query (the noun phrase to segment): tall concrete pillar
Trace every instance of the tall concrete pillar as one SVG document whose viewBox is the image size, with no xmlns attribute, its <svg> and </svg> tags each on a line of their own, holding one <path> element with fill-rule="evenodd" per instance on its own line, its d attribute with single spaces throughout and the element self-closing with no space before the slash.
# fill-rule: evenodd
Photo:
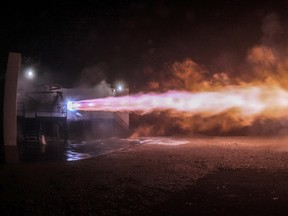
<svg viewBox="0 0 288 216">
<path fill-rule="evenodd" d="M 21 59 L 21 54 L 17 53 L 10 52 L 8 59 L 6 75 L 5 84 L 4 100 L 3 119 L 4 145 L 4 149 L 5 159 L 6 163 L 15 163 L 19 161 L 19 155 L 17 145 L 17 107 L 17 92 L 18 74 L 20 69 Z"/>
</svg>

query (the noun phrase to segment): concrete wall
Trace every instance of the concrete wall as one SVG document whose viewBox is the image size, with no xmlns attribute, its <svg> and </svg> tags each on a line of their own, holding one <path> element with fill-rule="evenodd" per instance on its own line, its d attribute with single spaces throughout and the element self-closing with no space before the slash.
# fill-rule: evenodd
<svg viewBox="0 0 288 216">
<path fill-rule="evenodd" d="M 16 116 L 17 92 L 18 76 L 20 68 L 21 60 L 21 54 L 17 53 L 9 53 L 7 68 L 5 83 L 4 103 L 3 116 L 4 114 L 3 121 L 4 141 L 5 157 L 5 161 L 9 163 L 18 161 L 17 137 L 17 118 Z"/>
</svg>

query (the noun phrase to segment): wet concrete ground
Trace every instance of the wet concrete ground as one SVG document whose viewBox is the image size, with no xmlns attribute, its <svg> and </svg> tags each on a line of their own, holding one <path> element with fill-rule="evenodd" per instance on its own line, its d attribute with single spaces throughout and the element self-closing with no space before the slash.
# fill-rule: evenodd
<svg viewBox="0 0 288 216">
<path fill-rule="evenodd" d="M 69 140 L 67 143 L 62 140 L 46 140 L 46 144 L 39 143 L 35 142 L 25 143 L 21 144 L 19 149 L 20 155 L 20 160 L 24 162 L 56 161 L 73 161 L 85 159 L 95 157 L 102 155 L 135 147 L 137 145 L 149 144 L 172 145 L 177 145 L 186 144 L 190 142 L 188 139 L 175 138 L 159 137 L 145 137 L 130 139 L 123 139 L 115 137 L 111 138 L 80 141 L 82 140 Z"/>
<path fill-rule="evenodd" d="M 45 144 L 40 143 L 36 142 L 24 143 L 19 146 L 20 160 L 24 162 L 54 161 L 72 161 L 85 159 L 102 155 L 131 148 L 137 145 L 149 144 L 168 145 L 177 145 L 186 144 L 192 141 L 181 138 L 157 137 L 151 137 L 129 138 L 123 139 L 115 137 L 111 138 L 90 140 L 76 140 L 69 140 L 67 143 L 62 140 L 47 140 Z"/>
<path fill-rule="evenodd" d="M 61 216 L 68 215 L 123 215 L 127 216 L 144 215 L 222 215 L 287 215 L 288 189 L 288 137 L 206 137 L 178 138 L 146 137 L 134 139 L 118 139 L 114 138 L 89 142 L 72 142 L 65 145 L 60 144 L 53 147 L 49 141 L 41 160 L 50 162 L 6 164 L 0 165 L 0 215 L 57 215 Z M 88 154 L 91 158 L 80 160 L 68 161 L 67 152 L 78 154 Z M 112 153 L 105 153 L 107 149 L 113 146 Z M 53 161 L 51 155 L 63 161 Z M 93 157 L 102 151 L 103 156 Z"/>
<path fill-rule="evenodd" d="M 24 162 L 29 162 L 52 161 L 73 161 L 78 160 L 85 159 L 106 154 L 128 148 L 132 147 L 132 144 L 129 142 L 125 142 L 118 139 L 114 139 L 104 139 L 85 141 L 71 141 L 65 142 L 57 140 L 51 140 L 46 142 L 46 144 L 36 143 L 38 142 L 30 143 L 23 143 L 19 149 L 20 155 L 20 160 Z"/>
<path fill-rule="evenodd" d="M 174 146 L 186 144 L 195 146 L 204 145 L 214 145 L 222 147 L 228 147 L 236 150 L 240 148 L 265 148 L 267 149 L 272 148 L 276 151 L 284 152 L 288 151 L 288 138 L 284 137 L 242 137 L 195 137 L 191 138 L 167 137 L 152 137 L 122 138 L 112 137 L 112 138 L 88 140 L 69 140 L 67 143 L 62 140 L 52 139 L 46 139 L 46 144 L 36 143 L 38 142 L 24 143 L 19 146 L 20 160 L 24 162 L 56 161 L 75 161 L 99 156 L 111 153 L 117 151 L 126 150 L 134 147 L 138 145 L 148 145 L 150 144 L 155 145 Z"/>
</svg>

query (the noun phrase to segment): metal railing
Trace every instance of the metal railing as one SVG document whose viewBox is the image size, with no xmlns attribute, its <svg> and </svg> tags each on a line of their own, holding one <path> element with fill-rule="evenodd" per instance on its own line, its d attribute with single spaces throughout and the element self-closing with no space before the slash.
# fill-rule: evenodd
<svg viewBox="0 0 288 216">
<path fill-rule="evenodd" d="M 25 108 L 25 103 L 23 102 L 18 102 L 17 105 L 17 116 L 20 117 L 61 117 L 66 118 L 67 116 L 67 106 L 63 104 L 57 104 L 53 105 L 49 104 L 38 104 L 29 109 Z"/>
<path fill-rule="evenodd" d="M 120 114 L 116 112 L 115 114 L 114 112 L 114 117 L 116 122 L 120 125 L 121 125 L 122 128 L 126 130 L 129 130 L 129 124 L 123 120 Z"/>
<path fill-rule="evenodd" d="M 67 117 L 67 106 L 62 104 L 56 104 L 52 106 L 48 104 L 38 104 L 38 105 L 35 111 L 35 117 Z"/>
</svg>

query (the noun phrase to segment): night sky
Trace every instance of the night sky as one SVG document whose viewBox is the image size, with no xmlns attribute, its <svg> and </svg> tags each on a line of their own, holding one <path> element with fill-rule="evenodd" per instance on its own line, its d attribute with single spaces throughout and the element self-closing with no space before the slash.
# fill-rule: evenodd
<svg viewBox="0 0 288 216">
<path fill-rule="evenodd" d="M 111 84 L 118 79 L 125 80 L 129 86 L 142 86 L 147 81 L 157 78 L 157 73 L 161 73 L 165 65 L 189 58 L 211 70 L 226 70 L 230 64 L 239 64 L 245 57 L 249 48 L 256 44 L 263 43 L 263 20 L 272 13 L 282 27 L 278 37 L 272 38 L 276 44 L 285 46 L 288 29 L 288 1 L 245 1 L 241 0 L 189 1 L 128 1 L 96 1 L 82 1 L 65 1 L 65 3 L 54 3 L 50 1 L 41 1 L 33 3 L 24 2 L 20 4 L 15 2 L 6 5 L 5 1 L 1 2 L 0 16 L 1 24 L 1 51 L 0 55 L 1 73 L 1 79 L 5 71 L 7 59 L 9 51 L 22 53 L 24 62 L 33 59 L 40 64 L 39 74 L 48 74 L 52 82 L 58 82 L 66 86 L 73 86 L 79 79 L 84 69 L 94 68 L 95 74 L 95 82 L 104 78 Z"/>
</svg>

